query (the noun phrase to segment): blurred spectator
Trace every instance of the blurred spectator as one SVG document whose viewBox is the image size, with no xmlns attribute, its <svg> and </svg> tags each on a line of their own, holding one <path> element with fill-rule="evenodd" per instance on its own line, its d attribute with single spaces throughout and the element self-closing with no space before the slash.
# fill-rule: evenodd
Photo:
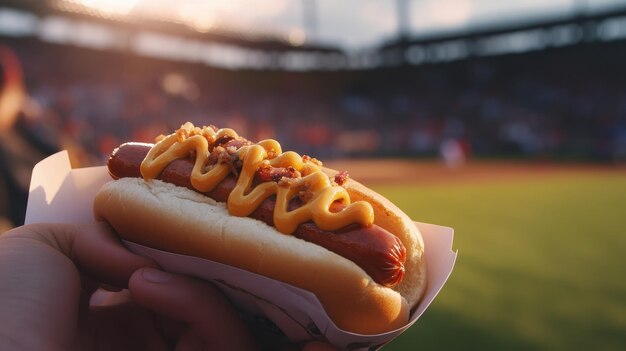
<svg viewBox="0 0 626 351">
<path fill-rule="evenodd" d="M 59 106 L 64 106 L 65 110 L 60 110 L 58 114 L 51 110 L 43 110 L 28 95 L 24 86 L 24 78 L 19 58 L 11 48 L 0 45 L 0 230 L 23 224 L 24 220 L 32 169 L 39 161 L 61 149 L 66 149 L 70 151 L 72 164 L 79 165 L 90 157 L 76 143 L 74 137 L 66 132 L 77 127 L 60 117 L 60 115 L 71 112 L 72 106 L 64 102 L 63 97 L 59 97 Z"/>
<path fill-rule="evenodd" d="M 443 141 L 440 146 L 440 153 L 443 161 L 446 166 L 450 168 L 457 168 L 461 167 L 465 164 L 467 155 L 466 156 L 466 151 L 461 141 L 453 138 L 450 138 Z"/>
<path fill-rule="evenodd" d="M 29 172 L 33 164 L 42 156 L 32 154 L 29 145 L 17 133 L 14 127 L 20 113 L 25 97 L 21 68 L 17 57 L 11 49 L 0 45 L 0 230 L 7 230 L 10 226 L 23 223 L 23 216 L 20 210 L 26 206 L 26 195 L 29 184 Z"/>
</svg>

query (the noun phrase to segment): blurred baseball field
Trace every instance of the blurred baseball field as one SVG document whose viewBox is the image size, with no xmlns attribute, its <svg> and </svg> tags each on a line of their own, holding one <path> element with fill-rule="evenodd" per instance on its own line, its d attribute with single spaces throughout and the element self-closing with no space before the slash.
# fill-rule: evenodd
<svg viewBox="0 0 626 351">
<path fill-rule="evenodd" d="M 355 161 L 343 164 L 353 178 L 360 180 L 394 201 L 415 220 L 449 226 L 455 229 L 454 249 L 458 251 L 457 263 L 450 279 L 438 297 L 414 327 L 387 346 L 386 350 L 626 350 L 626 169 L 612 166 L 569 165 L 483 162 L 470 164 L 456 169 L 446 168 L 435 162 L 386 161 Z"/>
</svg>

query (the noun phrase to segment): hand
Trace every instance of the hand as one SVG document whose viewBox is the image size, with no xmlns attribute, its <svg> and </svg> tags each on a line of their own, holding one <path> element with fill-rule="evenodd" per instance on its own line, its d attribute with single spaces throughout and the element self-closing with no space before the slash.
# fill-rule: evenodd
<svg viewBox="0 0 626 351">
<path fill-rule="evenodd" d="M 0 349 L 41 350 L 186 350 L 248 350 L 257 349 L 255 341 L 234 309 L 219 291 L 210 284 L 193 279 L 160 271 L 154 262 L 126 250 L 105 224 L 35 224 L 16 228 L 0 236 Z M 303 349 L 312 351 L 333 349 L 326 344 L 310 343 Z M 97 289 L 103 286 L 112 291 Z"/>
</svg>

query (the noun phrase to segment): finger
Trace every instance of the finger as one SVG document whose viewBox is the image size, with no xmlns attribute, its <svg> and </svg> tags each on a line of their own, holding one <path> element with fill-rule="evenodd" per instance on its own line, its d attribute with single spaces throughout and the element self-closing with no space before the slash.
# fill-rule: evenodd
<svg viewBox="0 0 626 351">
<path fill-rule="evenodd" d="M 118 305 L 126 304 L 132 301 L 132 300 L 127 290 L 122 290 L 115 292 L 110 291 L 102 289 L 98 289 L 90 296 L 90 300 L 89 307 L 93 309 L 95 307 L 102 307 Z"/>
<path fill-rule="evenodd" d="M 69 349 L 76 338 L 75 332 L 81 298 L 81 277 L 79 271 L 83 271 L 109 284 L 126 287 L 128 279 L 134 270 L 144 266 L 156 266 L 152 261 L 128 252 L 117 240 L 111 231 L 103 224 L 72 225 L 68 224 L 37 224 L 16 228 L 0 236 L 0 349 Z M 9 346 L 5 348 L 2 342 L 10 342 Z M 31 335 L 32 330 L 38 331 L 35 335 Z"/>
<path fill-rule="evenodd" d="M 72 260 L 80 271 L 103 283 L 119 287 L 126 287 L 128 280 L 134 271 L 141 267 L 157 267 L 156 263 L 149 259 L 132 253 L 124 248 L 110 228 L 105 223 L 91 223 L 89 224 L 37 224 L 21 227 L 5 235 L 7 238 L 18 237 L 39 241 L 53 248 Z"/>
<path fill-rule="evenodd" d="M 197 345 L 196 339 L 200 338 L 205 349 L 218 350 L 250 350 L 256 348 L 252 337 L 236 311 L 222 293 L 209 283 L 178 275 L 171 274 L 151 268 L 142 268 L 133 274 L 129 283 L 129 288 L 133 298 L 137 303 L 154 312 L 179 321 L 187 323 L 193 333 L 182 339 L 177 350 L 184 351 L 183 347 L 192 350 L 192 345 Z M 186 343 L 190 343 L 187 348 Z"/>
<path fill-rule="evenodd" d="M 85 274 L 92 276 L 104 283 L 118 287 L 126 287 L 132 273 L 141 267 L 157 267 L 156 263 L 149 259 L 132 253 L 125 248 L 108 226 L 103 223 L 99 223 L 96 225 L 90 225 L 85 228 L 80 226 L 75 233 L 70 250 L 67 254 L 81 270 Z"/>
<path fill-rule="evenodd" d="M 127 289 L 119 292 L 109 292 L 101 291 L 95 294 L 101 299 L 97 305 L 93 304 L 89 307 L 90 311 L 80 323 L 82 339 L 79 349 L 118 350 L 122 351 L 129 350 L 141 350 L 162 351 L 171 350 L 162 336 L 157 331 L 152 314 L 136 304 L 132 299 Z"/>
<path fill-rule="evenodd" d="M 0 236 L 0 350 L 20 349 L 25 350 L 56 350 L 71 349 L 75 334 L 78 305 L 81 290 L 79 273 L 73 263 L 64 255 L 44 242 L 23 237 L 10 237 L 16 233 L 11 233 Z"/>
</svg>

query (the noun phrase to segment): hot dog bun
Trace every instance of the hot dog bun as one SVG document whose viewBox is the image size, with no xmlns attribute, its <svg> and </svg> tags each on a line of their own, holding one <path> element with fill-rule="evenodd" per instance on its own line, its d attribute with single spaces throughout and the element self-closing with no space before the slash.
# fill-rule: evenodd
<svg viewBox="0 0 626 351">
<path fill-rule="evenodd" d="M 254 219 L 229 215 L 226 205 L 196 192 L 157 180 L 146 181 L 139 178 L 124 178 L 106 183 L 96 195 L 94 202 L 95 219 L 107 221 L 124 239 L 160 250 L 204 258 L 237 267 L 305 289 L 316 294 L 329 316 L 340 329 L 361 334 L 379 334 L 402 327 L 407 323 L 411 309 L 417 305 L 426 287 L 424 247 L 420 233 L 411 220 L 394 205 L 383 197 L 353 180 L 348 180 L 345 185 L 354 200 L 366 200 L 372 204 L 375 214 L 375 223 L 398 236 L 406 248 L 405 276 L 401 284 L 392 289 L 377 284 L 356 264 L 315 244 L 279 232 L 273 227 Z M 329 175 L 337 172 L 325 169 Z"/>
</svg>

